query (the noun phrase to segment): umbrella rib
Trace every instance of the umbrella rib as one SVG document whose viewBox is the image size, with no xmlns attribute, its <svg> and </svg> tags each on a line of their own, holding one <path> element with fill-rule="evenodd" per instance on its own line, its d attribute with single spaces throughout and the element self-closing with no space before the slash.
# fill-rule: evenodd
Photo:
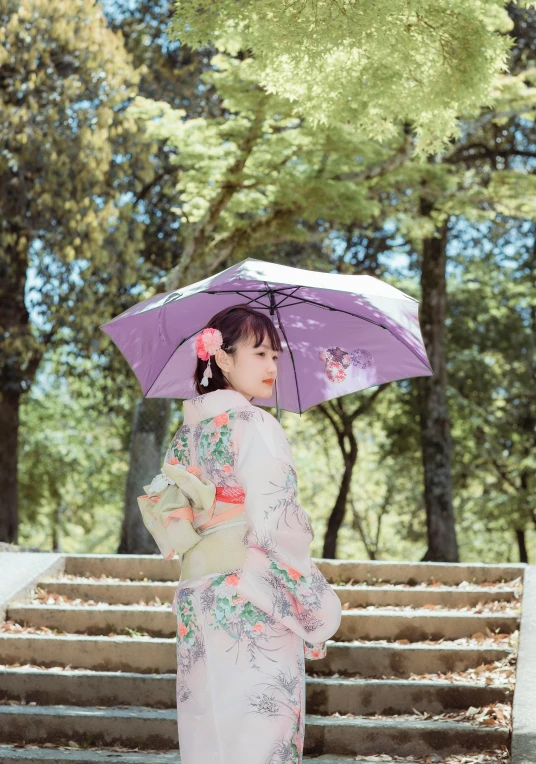
<svg viewBox="0 0 536 764">
<path fill-rule="evenodd" d="M 397 288 L 396 289 L 399 293 L 412 302 L 418 302 L 418 299 L 409 294 Z M 219 293 L 232 292 L 237 290 L 210 290 L 202 290 L 206 293 Z M 321 286 L 314 286 L 313 289 L 320 291 L 333 291 L 329 286 L 325 287 Z M 272 291 L 276 291 L 296 288 L 293 286 L 279 286 Z M 261 291 L 254 287 L 248 288 L 244 287 L 241 291 Z M 388 299 L 403 299 L 399 296 L 393 296 Z M 348 293 L 348 290 L 341 290 L 341 293 Z M 304 288 L 302 283 L 298 288 Z M 327 277 L 328 276 L 333 274 L 326 273 Z"/>
<path fill-rule="evenodd" d="M 289 299 L 294 296 L 294 292 L 284 296 L 284 299 L 279 302 L 276 306 L 277 307 L 288 307 L 299 304 L 299 297 L 297 302 L 293 303 L 287 303 L 285 306 L 285 300 Z M 296 293 L 300 287 L 298 285 L 295 289 Z"/>
<path fill-rule="evenodd" d="M 301 400 L 299 390 L 298 380 L 296 372 L 296 368 L 293 353 L 285 331 L 281 317 L 277 306 L 275 306 L 275 310 L 277 314 L 278 318 L 278 322 L 285 339 L 288 348 L 290 353 L 294 374 L 299 410 L 299 414 L 302 414 Z"/>
<path fill-rule="evenodd" d="M 338 308 L 314 301 L 307 298 L 298 296 L 297 298 L 298 302 L 285 306 L 282 302 L 278 304 L 284 307 L 289 307 L 301 303 L 306 303 L 332 311 L 343 313 L 356 317 L 380 327 L 388 330 L 388 327 L 371 319 L 340 308 Z M 245 297 L 244 292 L 251 291 L 261 292 L 258 288 L 257 290 L 211 290 L 206 292 L 215 294 L 220 293 L 234 293 Z M 248 302 L 255 302 L 262 297 L 268 294 L 279 293 L 277 289 L 273 290 L 267 287 L 267 291 L 265 291 L 257 297 Z M 262 305 L 261 307 L 267 308 L 272 307 L 269 305 Z M 285 295 L 287 298 L 289 295 Z"/>
<path fill-rule="evenodd" d="M 263 309 L 267 308 L 272 309 L 274 306 L 279 307 L 289 307 L 300 304 L 300 299 L 293 303 L 284 304 L 285 300 L 293 296 L 294 295 L 286 295 L 285 298 L 278 303 L 272 302 L 272 298 L 270 304 L 270 305 L 259 303 L 258 307 Z M 255 302 L 262 297 L 267 296 L 265 295 L 269 294 L 271 299 L 274 292 L 270 290 L 264 293 L 257 298 L 250 300 L 248 300 L 247 304 L 251 304 L 251 302 Z M 238 292 L 236 293 L 241 295 L 239 296 L 245 296 Z"/>
<path fill-rule="evenodd" d="M 390 331 L 388 327 L 369 318 L 351 312 L 346 310 L 326 305 L 305 298 L 297 297 L 298 302 L 282 307 L 290 307 L 304 302 L 328 310 L 346 314 L 355 317 L 373 324 L 385 330 Z M 215 290 L 210 293 L 233 293 L 244 296 L 240 290 Z M 190 335 L 182 339 L 175 349 L 178 349 L 182 344 L 193 336 L 198 330 L 197 330 Z M 270 289 L 261 296 L 271 294 L 271 290 Z M 257 302 L 255 301 L 260 298 L 255 298 L 246 303 Z M 270 308 L 270 305 L 263 305 L 260 307 Z M 277 304 L 275 307 L 279 307 Z"/>
<path fill-rule="evenodd" d="M 316 307 L 320 307 L 328 310 L 346 314 L 351 316 L 356 317 L 380 327 L 385 329 L 389 329 L 382 324 L 364 316 L 342 309 L 316 302 L 307 298 L 303 298 L 299 296 L 297 298 L 300 302 L 314 305 Z"/>
<path fill-rule="evenodd" d="M 221 293 L 244 292 L 258 292 L 267 291 L 257 287 L 248 288 L 244 287 L 238 290 L 234 289 L 211 289 L 203 290 L 204 293 Z M 303 287 L 300 285 L 292 286 L 269 287 L 266 288 L 268 292 L 283 292 L 283 290 L 295 290 Z"/>
<path fill-rule="evenodd" d="M 245 304 L 249 305 L 255 303 L 257 307 L 261 308 L 265 308 L 270 307 L 264 304 L 258 302 L 260 299 L 270 293 L 270 291 L 258 295 L 257 297 L 249 299 L 250 298 L 246 298 L 246 302 Z M 234 293 L 244 297 L 246 297 L 239 289 Z M 226 291 L 228 290 L 223 290 Z"/>
<path fill-rule="evenodd" d="M 268 295 L 272 296 L 274 293 L 279 294 L 281 293 L 279 289 L 273 289 L 267 286 L 267 291 L 256 289 L 246 290 L 248 289 L 226 290 L 206 290 L 206 294 L 237 294 L 244 297 L 249 301 L 245 304 L 248 304 L 255 302 Z M 248 292 L 258 292 L 258 296 L 251 299 L 246 296 Z M 285 287 L 285 289 L 293 289 L 295 293 L 301 287 L 297 286 L 295 287 Z M 264 308 L 272 307 L 269 305 L 259 303 L 259 307 Z M 292 294 L 284 294 L 284 299 L 287 299 L 293 296 L 293 292 Z M 283 304 L 284 300 L 282 300 L 279 305 Z"/>
</svg>

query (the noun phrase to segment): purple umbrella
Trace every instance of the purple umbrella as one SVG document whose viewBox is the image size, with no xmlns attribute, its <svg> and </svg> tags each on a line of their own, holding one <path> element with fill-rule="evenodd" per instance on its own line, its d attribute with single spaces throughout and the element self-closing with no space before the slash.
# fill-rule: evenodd
<svg viewBox="0 0 536 764">
<path fill-rule="evenodd" d="M 278 331 L 284 352 L 279 355 L 277 381 L 270 399 L 251 398 L 254 405 L 277 406 L 278 419 L 280 407 L 300 414 L 321 402 L 397 379 L 433 375 L 424 346 L 418 318 L 418 300 L 374 277 L 363 275 L 345 275 L 313 271 L 248 258 L 216 275 L 171 292 L 158 294 L 133 306 L 99 328 L 112 338 L 134 371 L 145 397 L 191 398 L 198 395 L 192 380 L 196 364 L 195 338 L 213 314 L 233 304 L 243 303 L 268 312 Z"/>
</svg>

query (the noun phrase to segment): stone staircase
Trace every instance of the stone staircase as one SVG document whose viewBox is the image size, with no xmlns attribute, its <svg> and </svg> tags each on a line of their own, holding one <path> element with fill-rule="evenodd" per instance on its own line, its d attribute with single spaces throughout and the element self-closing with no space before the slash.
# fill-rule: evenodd
<svg viewBox="0 0 536 764">
<path fill-rule="evenodd" d="M 513 690 L 523 566 L 315 560 L 344 603 L 342 622 L 323 660 L 307 661 L 306 761 L 337 764 L 383 754 L 377 761 L 419 760 L 450 763 L 452 755 L 479 755 L 478 762 L 505 762 L 510 743 L 510 715 Z M 69 761 L 78 764 L 93 762 L 179 762 L 175 691 L 175 618 L 170 605 L 180 572 L 178 561 L 167 561 L 158 556 L 64 555 L 64 573 L 39 580 L 31 602 L 8 602 L 5 621 L 0 627 L 0 762 Z"/>
</svg>

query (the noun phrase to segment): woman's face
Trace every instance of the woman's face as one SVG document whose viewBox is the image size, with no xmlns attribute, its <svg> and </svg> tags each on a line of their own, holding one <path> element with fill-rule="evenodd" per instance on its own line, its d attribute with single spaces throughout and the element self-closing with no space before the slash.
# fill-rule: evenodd
<svg viewBox="0 0 536 764">
<path fill-rule="evenodd" d="M 272 349 L 270 341 L 266 335 L 259 347 L 253 347 L 255 341 L 253 337 L 239 343 L 234 356 L 227 354 L 222 348 L 215 353 L 215 360 L 222 369 L 225 376 L 233 388 L 240 392 L 250 400 L 254 397 L 263 398 L 270 398 L 274 389 L 273 385 L 277 376 L 277 364 L 280 353 Z"/>
</svg>

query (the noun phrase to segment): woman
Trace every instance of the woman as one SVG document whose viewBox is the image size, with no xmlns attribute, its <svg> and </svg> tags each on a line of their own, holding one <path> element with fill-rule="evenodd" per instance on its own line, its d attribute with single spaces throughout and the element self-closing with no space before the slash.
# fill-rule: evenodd
<svg viewBox="0 0 536 764">
<path fill-rule="evenodd" d="M 326 656 L 326 641 L 336 633 L 341 619 L 341 601 L 311 559 L 309 547 L 314 535 L 307 515 L 298 502 L 296 471 L 288 439 L 276 418 L 262 408 L 250 404 L 251 398 L 270 398 L 277 373 L 277 360 L 283 348 L 271 319 L 247 305 L 231 306 L 215 315 L 196 339 L 197 363 L 194 379 L 199 396 L 184 401 L 184 421 L 167 450 L 163 470 L 170 479 L 175 476 L 190 500 L 190 507 L 175 510 L 176 518 L 196 539 L 181 555 L 181 576 L 172 605 L 177 617 L 177 711 L 181 764 L 301 764 L 305 726 L 305 658 L 316 659 Z M 197 499 L 210 485 L 215 499 L 208 509 Z M 199 496 L 192 481 L 198 480 Z"/>
</svg>

